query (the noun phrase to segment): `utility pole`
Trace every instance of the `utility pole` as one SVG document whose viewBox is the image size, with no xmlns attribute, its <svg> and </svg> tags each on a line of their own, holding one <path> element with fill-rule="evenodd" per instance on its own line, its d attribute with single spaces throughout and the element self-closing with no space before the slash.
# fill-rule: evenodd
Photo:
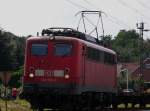
<svg viewBox="0 0 150 111">
<path fill-rule="evenodd" d="M 148 29 L 144 29 L 144 22 L 139 23 L 135 24 L 137 25 L 137 29 L 139 29 L 139 53 L 140 51 L 139 58 L 139 62 L 140 66 L 139 73 L 140 79 L 142 82 L 143 78 L 143 67 L 144 69 L 143 64 L 143 48 L 144 50 L 143 45 L 143 32 L 146 31 L 150 31 Z M 141 84 L 141 88 L 143 88 L 143 84 Z"/>
<path fill-rule="evenodd" d="M 140 65 L 139 74 L 141 81 L 143 78 L 143 35 L 144 27 L 144 23 L 142 22 L 138 24 L 137 22 L 137 29 L 139 29 L 139 53 L 140 51 L 139 58 L 139 63 Z"/>
</svg>

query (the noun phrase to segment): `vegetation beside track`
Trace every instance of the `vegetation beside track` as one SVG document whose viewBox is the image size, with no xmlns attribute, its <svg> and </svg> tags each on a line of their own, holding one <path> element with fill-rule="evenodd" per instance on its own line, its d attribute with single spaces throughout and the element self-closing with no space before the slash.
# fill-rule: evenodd
<svg viewBox="0 0 150 111">
<path fill-rule="evenodd" d="M 7 103 L 7 111 L 33 111 L 30 109 L 30 105 L 27 101 L 23 100 L 17 99 L 15 100 L 8 100 Z M 1 99 L 0 100 L 0 111 L 6 111 L 5 101 Z"/>
<path fill-rule="evenodd" d="M 7 111 L 32 111 L 31 107 L 30 109 L 30 104 L 25 100 L 21 100 L 17 98 L 16 100 L 8 100 L 7 103 Z M 0 111 L 6 111 L 5 106 L 5 101 L 1 99 L 0 100 Z M 136 104 L 133 108 L 132 104 L 129 103 L 127 107 L 127 109 L 139 109 L 140 105 L 138 104 Z M 125 104 L 120 104 L 119 106 L 118 104 L 118 109 L 121 109 L 119 110 L 123 109 L 122 110 L 125 109 Z M 150 104 L 146 104 L 146 108 L 145 106 L 146 110 L 148 108 L 149 109 L 150 108 Z"/>
</svg>

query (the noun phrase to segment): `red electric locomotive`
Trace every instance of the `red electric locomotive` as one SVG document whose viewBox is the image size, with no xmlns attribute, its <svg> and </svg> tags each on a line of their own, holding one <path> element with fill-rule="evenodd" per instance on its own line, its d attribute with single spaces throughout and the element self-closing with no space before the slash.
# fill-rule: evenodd
<svg viewBox="0 0 150 111">
<path fill-rule="evenodd" d="M 61 107 L 73 105 L 80 106 L 84 106 L 88 104 L 88 100 L 92 97 L 91 103 L 95 103 L 92 105 L 96 105 L 102 103 L 108 103 L 106 104 L 112 103 L 113 97 L 112 99 L 114 93 L 115 95 L 117 91 L 116 80 L 117 75 L 116 54 L 114 51 L 104 47 L 100 45 L 98 39 L 77 31 L 70 28 L 50 28 L 42 31 L 42 37 L 31 37 L 27 39 L 26 45 L 25 62 L 25 66 L 23 80 L 23 91 L 22 96 L 26 99 L 31 103 L 32 107 L 42 109 L 46 107 L 54 108 L 55 107 Z"/>
</svg>

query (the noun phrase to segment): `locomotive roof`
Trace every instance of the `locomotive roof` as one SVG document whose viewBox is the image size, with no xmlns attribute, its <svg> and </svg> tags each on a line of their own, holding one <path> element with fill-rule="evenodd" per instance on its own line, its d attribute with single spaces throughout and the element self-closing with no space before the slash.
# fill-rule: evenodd
<svg viewBox="0 0 150 111">
<path fill-rule="evenodd" d="M 74 29 L 70 28 L 56 27 L 51 27 L 53 28 L 43 29 L 42 32 L 42 36 L 46 35 L 50 36 L 49 35 L 58 36 L 62 36 L 71 37 L 69 36 L 76 38 L 91 42 L 96 44 L 100 44 L 100 41 L 98 39 L 84 33 L 78 31 Z"/>
<path fill-rule="evenodd" d="M 71 37 L 61 36 L 39 36 L 37 37 L 32 37 L 28 38 L 29 42 L 30 40 L 33 41 L 31 40 L 36 41 L 47 41 L 54 37 L 56 41 L 57 40 L 74 40 L 79 41 L 86 44 L 87 46 L 95 48 L 109 53 L 116 54 L 116 52 L 110 49 L 104 47 L 100 45 L 95 44 L 81 39 L 76 38 L 69 36 Z"/>
<path fill-rule="evenodd" d="M 49 37 L 55 37 L 56 40 L 56 38 L 59 39 L 75 39 L 79 41 L 81 41 L 90 46 L 98 49 L 103 50 L 107 52 L 109 52 L 115 54 L 116 54 L 113 50 L 106 48 L 102 46 L 101 45 L 99 40 L 98 39 L 84 33 L 78 31 L 71 28 L 54 27 L 53 27 L 52 28 L 44 29 L 43 28 L 41 35 L 42 33 L 42 36 L 37 38 L 35 36 L 34 40 L 37 39 L 42 40 L 46 40 L 51 38 Z"/>
</svg>

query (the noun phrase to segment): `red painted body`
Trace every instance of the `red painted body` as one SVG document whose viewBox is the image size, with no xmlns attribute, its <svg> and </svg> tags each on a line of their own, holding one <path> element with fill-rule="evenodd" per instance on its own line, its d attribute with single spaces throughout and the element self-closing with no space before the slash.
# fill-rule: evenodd
<svg viewBox="0 0 150 111">
<path fill-rule="evenodd" d="M 73 87 L 69 92 L 75 94 L 77 94 L 82 93 L 87 91 L 108 92 L 116 92 L 117 88 L 116 85 L 117 69 L 117 65 L 115 64 L 109 64 L 92 60 L 87 57 L 87 51 L 88 47 L 89 47 L 102 51 L 106 52 L 113 55 L 116 62 L 116 53 L 113 51 L 96 44 L 85 41 L 77 38 L 60 36 L 56 36 L 52 39 L 49 38 L 51 37 L 32 37 L 27 40 L 26 48 L 25 63 L 25 68 L 23 80 L 24 81 L 24 85 L 28 84 L 28 87 L 31 83 L 31 87 L 34 83 L 34 85 L 39 84 L 43 86 L 46 84 L 46 88 L 48 85 L 48 87 L 54 84 L 53 88 L 58 88 L 60 87 L 56 85 L 65 85 L 69 84 L 74 86 Z M 71 56 L 58 56 L 54 55 L 54 45 L 58 43 L 64 43 L 71 44 L 72 46 Z M 47 43 L 48 45 L 48 54 L 45 56 L 33 56 L 31 53 L 31 47 L 33 43 L 38 43 L 42 44 Z M 65 71 L 63 72 L 69 74 L 69 78 L 61 77 L 55 77 L 53 76 L 54 72 L 54 70 L 58 70 Z M 44 70 L 44 75 L 42 76 L 36 76 L 34 71 L 38 69 L 40 69 Z M 28 76 L 32 73 L 33 73 L 34 77 L 30 77 Z M 60 90 L 61 91 L 64 89 Z"/>
</svg>

